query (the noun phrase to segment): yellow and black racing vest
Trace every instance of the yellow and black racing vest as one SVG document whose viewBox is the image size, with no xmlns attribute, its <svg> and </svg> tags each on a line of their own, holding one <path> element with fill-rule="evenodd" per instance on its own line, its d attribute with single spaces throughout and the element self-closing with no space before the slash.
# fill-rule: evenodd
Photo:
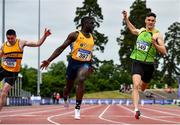
<svg viewBox="0 0 180 125">
<path fill-rule="evenodd" d="M 1 65 L 5 70 L 12 72 L 18 72 L 20 71 L 22 56 L 23 58 L 23 51 L 19 46 L 19 39 L 16 39 L 16 41 L 14 45 L 12 46 L 8 46 L 6 41 L 5 43 L 4 43 L 2 48 L 3 54 L 4 54 L 2 58 Z"/>
<path fill-rule="evenodd" d="M 92 53 L 94 45 L 93 35 L 92 37 L 91 33 L 89 38 L 88 38 L 83 35 L 80 31 L 78 31 L 79 33 L 77 38 L 75 42 L 73 42 L 73 44 L 71 46 L 71 55 L 73 59 L 80 61 L 90 61 L 92 57 Z"/>
</svg>

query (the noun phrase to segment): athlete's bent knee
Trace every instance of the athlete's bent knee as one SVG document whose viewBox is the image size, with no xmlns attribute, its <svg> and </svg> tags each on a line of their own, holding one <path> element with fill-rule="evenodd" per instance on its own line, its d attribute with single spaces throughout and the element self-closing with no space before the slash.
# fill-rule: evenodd
<svg viewBox="0 0 180 125">
<path fill-rule="evenodd" d="M 1 97 L 6 97 L 7 95 L 7 93 L 5 92 L 1 92 Z"/>
</svg>

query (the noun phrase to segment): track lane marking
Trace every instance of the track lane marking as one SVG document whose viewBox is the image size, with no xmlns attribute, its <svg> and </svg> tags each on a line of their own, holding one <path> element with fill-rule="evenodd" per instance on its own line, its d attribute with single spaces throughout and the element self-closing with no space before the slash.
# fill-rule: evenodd
<svg viewBox="0 0 180 125">
<path fill-rule="evenodd" d="M 71 111 L 59 114 L 50 116 L 46 119 L 50 122 L 50 123 L 58 125 L 63 125 L 59 123 L 52 120 L 52 118 L 65 115 L 69 114 L 74 113 L 74 109 L 73 111 Z M 86 108 L 81 109 L 81 111 L 82 111 L 95 108 L 100 106 L 98 105 L 94 106 L 93 106 Z"/>
<path fill-rule="evenodd" d="M 155 118 L 150 117 L 143 115 L 140 116 L 145 118 L 154 120 L 159 121 L 170 123 L 177 124 L 179 124 L 179 122 L 175 122 L 167 120 L 166 120 Z M 134 113 L 134 111 L 124 106 L 121 105 L 119 106 L 126 110 L 131 111 L 129 112 Z"/>
<path fill-rule="evenodd" d="M 113 123 L 119 124 L 130 125 L 123 122 L 120 122 L 112 120 L 110 120 L 106 118 L 104 118 L 102 117 L 109 108 L 111 105 L 108 105 L 98 117 L 99 119 Z"/>
<path fill-rule="evenodd" d="M 173 113 L 162 111 L 161 111 L 154 109 L 151 108 L 151 109 L 143 107 L 141 107 L 141 109 L 150 110 L 155 112 L 159 112 L 159 113 L 171 115 L 180 117 L 180 115 L 176 114 L 177 113 Z"/>
<path fill-rule="evenodd" d="M 55 106 L 50 106 L 46 107 L 42 106 L 44 107 L 38 106 L 40 107 L 29 107 L 24 109 L 20 109 L 20 107 L 18 108 L 11 108 L 13 109 L 9 108 L 5 108 L 7 109 L 1 111 L 0 114 L 0 115 L 10 113 L 16 113 L 29 111 L 27 112 L 32 111 L 40 110 L 38 111 L 43 110 L 47 110 L 47 107 L 49 109 L 53 108 L 51 109 L 56 109 L 59 107 Z M 63 109 L 62 107 L 61 109 Z M 12 111 L 9 111 L 10 110 Z"/>
<path fill-rule="evenodd" d="M 25 113 L 21 113 L 10 115 L 6 115 L 0 116 L 1 117 L 8 117 L 19 116 L 32 114 L 37 113 L 51 112 L 53 112 L 58 110 L 62 110 L 64 108 L 53 108 L 53 111 L 51 108 L 47 109 L 46 107 L 46 109 L 38 111 L 36 111 Z"/>
</svg>

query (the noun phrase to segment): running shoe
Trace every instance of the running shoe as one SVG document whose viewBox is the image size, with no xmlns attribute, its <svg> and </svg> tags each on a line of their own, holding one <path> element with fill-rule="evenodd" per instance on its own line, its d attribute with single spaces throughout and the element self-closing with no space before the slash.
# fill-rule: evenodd
<svg viewBox="0 0 180 125">
<path fill-rule="evenodd" d="M 140 115 L 141 115 L 140 111 L 136 111 L 135 113 L 135 117 L 136 119 L 140 119 Z"/>
<path fill-rule="evenodd" d="M 80 118 L 80 109 L 75 109 L 75 114 L 74 118 L 77 120 L 81 119 Z"/>
</svg>

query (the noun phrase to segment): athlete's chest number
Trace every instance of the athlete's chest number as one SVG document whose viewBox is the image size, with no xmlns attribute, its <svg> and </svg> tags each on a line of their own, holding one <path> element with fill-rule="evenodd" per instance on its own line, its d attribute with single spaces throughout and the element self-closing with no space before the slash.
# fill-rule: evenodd
<svg viewBox="0 0 180 125">
<path fill-rule="evenodd" d="M 148 43 L 144 42 L 137 42 L 137 49 L 140 50 L 147 52 L 149 47 Z"/>
<path fill-rule="evenodd" d="M 87 59 L 88 55 L 88 54 L 83 53 L 79 53 L 78 57 L 79 55 L 79 58 L 86 59 Z"/>
<path fill-rule="evenodd" d="M 16 59 L 4 59 L 3 63 L 4 61 L 4 65 L 11 67 L 15 67 L 16 65 Z"/>
<path fill-rule="evenodd" d="M 86 50 L 79 49 L 77 55 L 78 58 L 82 59 L 87 61 L 90 60 L 91 56 L 91 52 Z"/>
</svg>

